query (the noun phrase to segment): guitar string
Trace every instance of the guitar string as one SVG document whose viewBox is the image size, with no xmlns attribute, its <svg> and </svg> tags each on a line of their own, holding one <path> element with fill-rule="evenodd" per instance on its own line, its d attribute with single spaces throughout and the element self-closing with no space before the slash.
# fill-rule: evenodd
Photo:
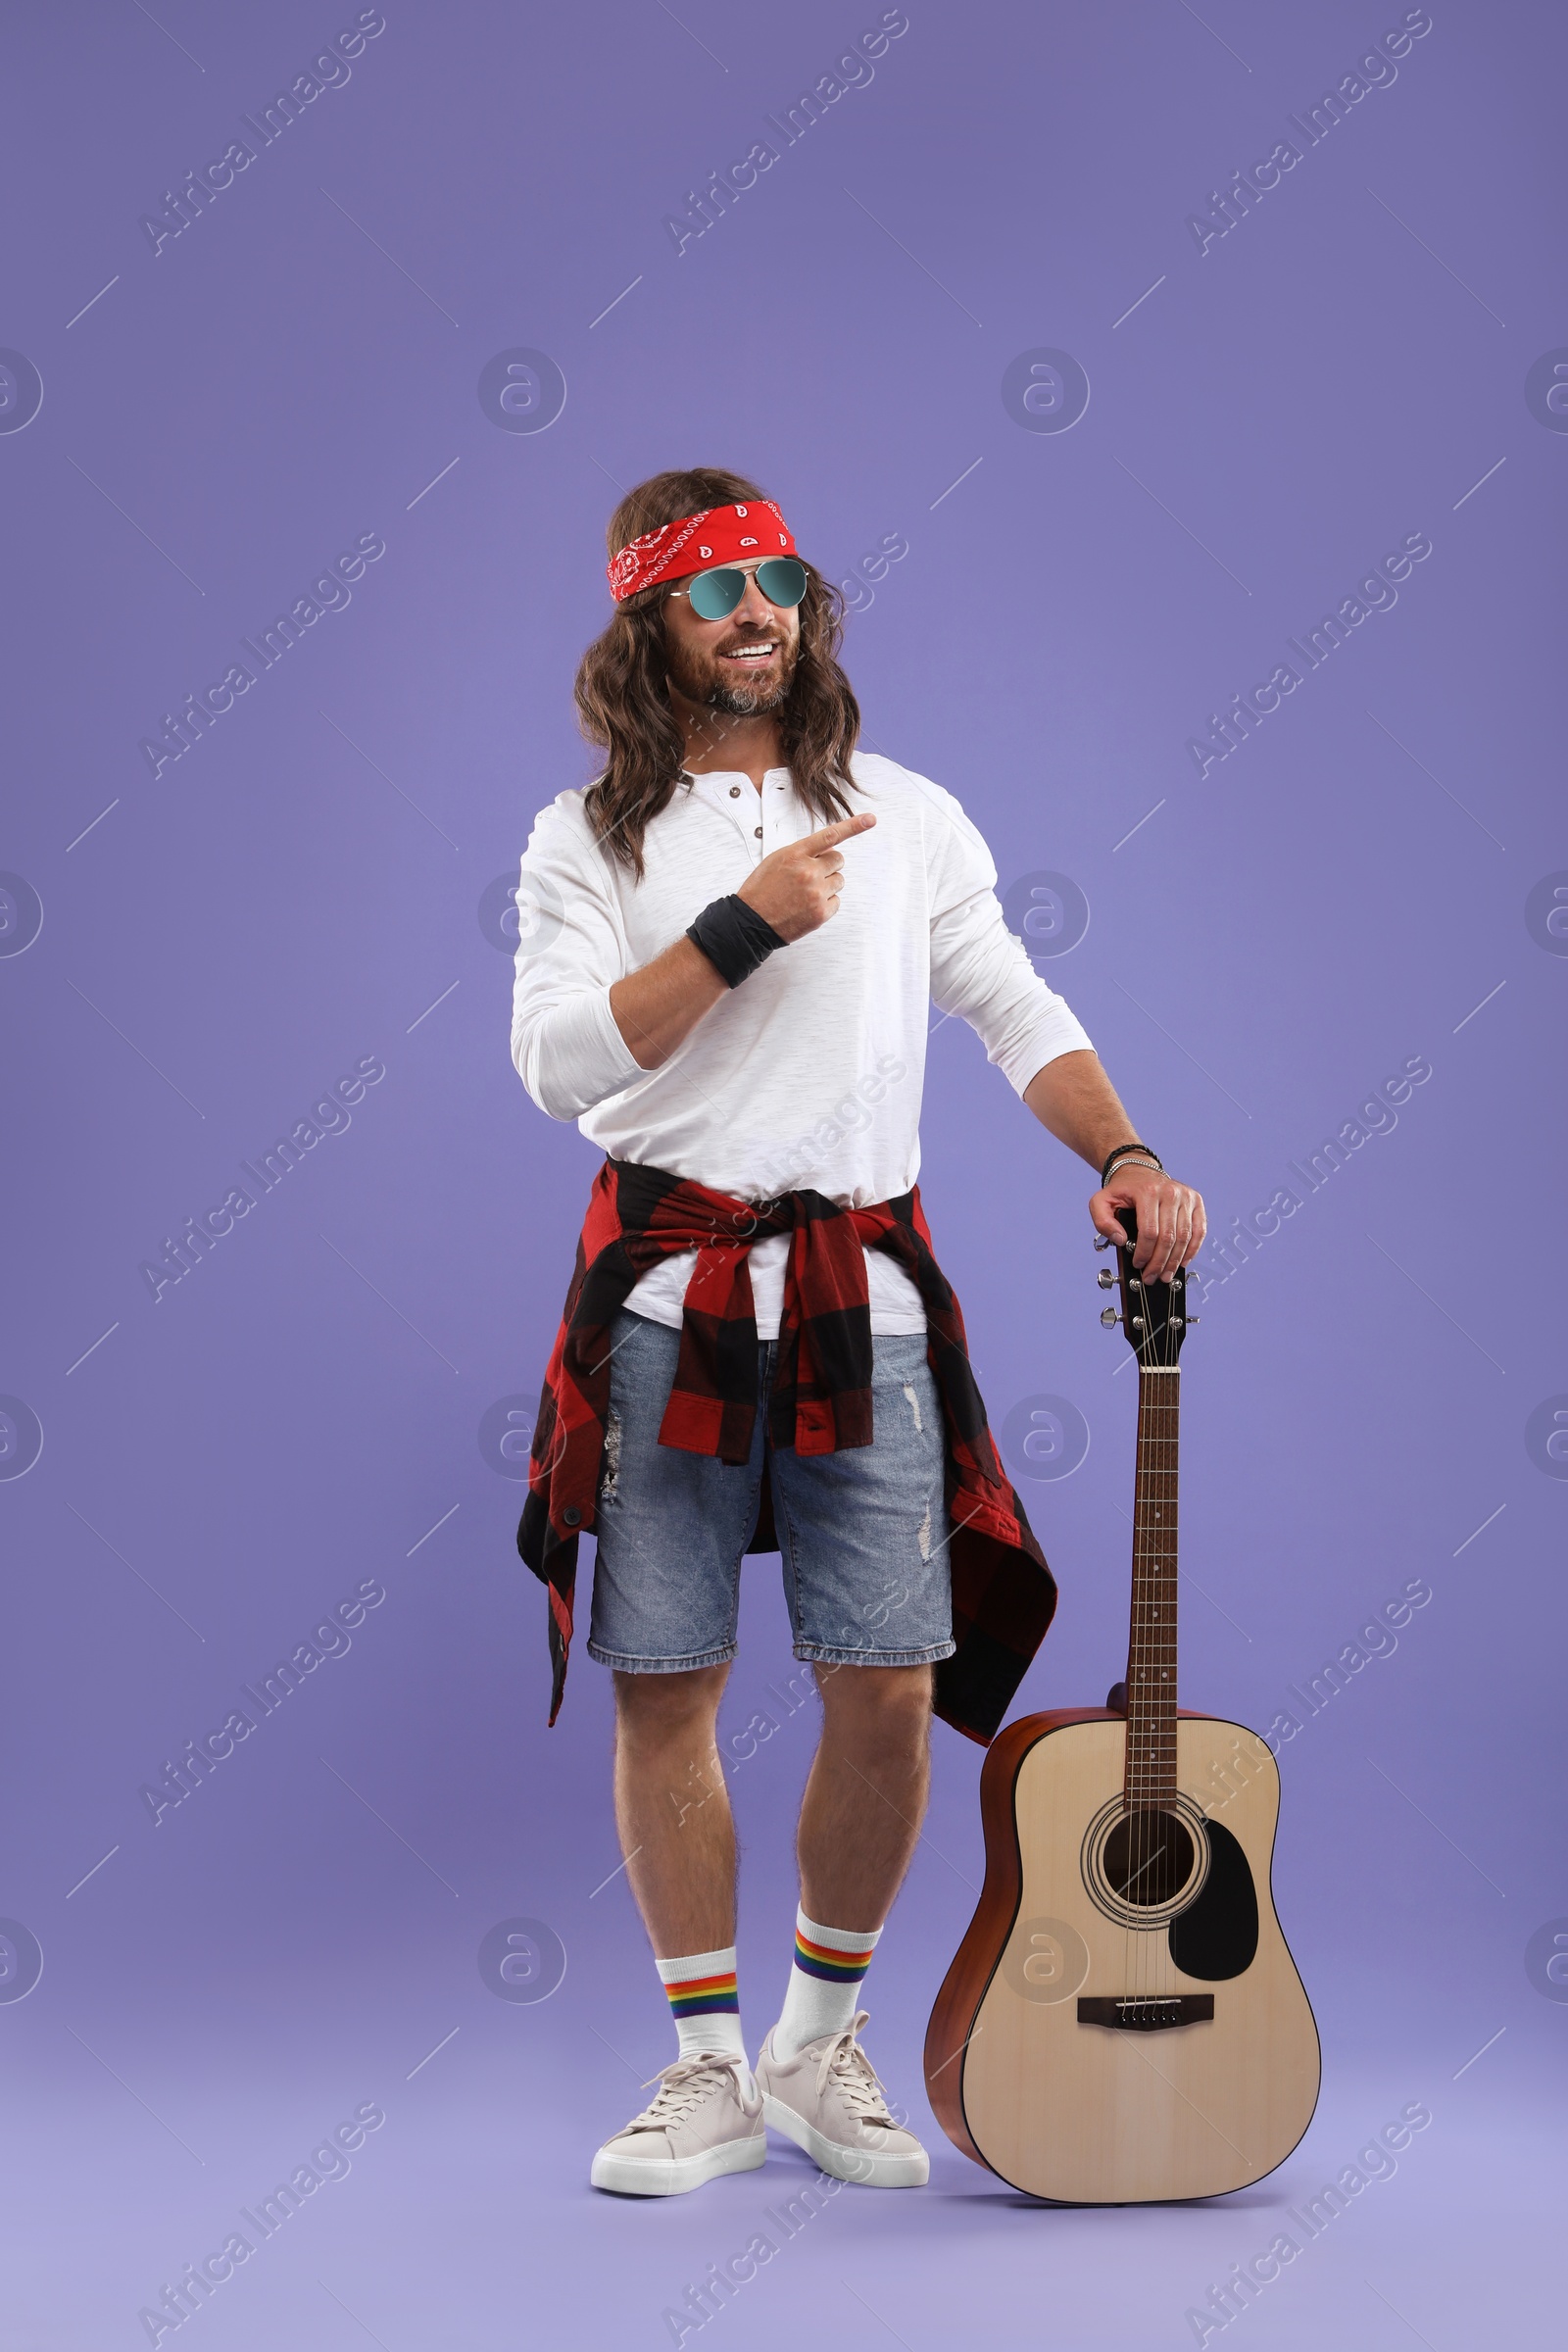
<svg viewBox="0 0 1568 2352">
<path fill-rule="evenodd" d="M 1168 1869 L 1165 1865 L 1171 1829 L 1158 1801 L 1167 1793 L 1168 1690 L 1164 1666 L 1165 1640 L 1155 1638 L 1152 1628 L 1163 1624 L 1159 1609 L 1163 1596 L 1163 1560 L 1168 1532 L 1165 1522 L 1166 1483 L 1164 1465 L 1166 1442 L 1168 1367 L 1158 1380 L 1158 1399 L 1154 1411 L 1154 1438 L 1152 1449 L 1152 1482 L 1158 1500 L 1154 1515 L 1153 1571 L 1148 1587 L 1147 1604 L 1152 1608 L 1151 1661 L 1160 1669 L 1152 1676 L 1156 1685 L 1155 1744 L 1149 1811 L 1152 1876 L 1157 1871 L 1156 1893 L 1163 1895 Z M 1151 1991 L 1159 1993 L 1168 1960 L 1168 1934 L 1159 1927 L 1149 1937 Z M 1169 1347 L 1172 1300 L 1167 1285 L 1165 1315 L 1159 1335 L 1162 1354 Z"/>
<path fill-rule="evenodd" d="M 1129 1854 L 1136 1873 L 1129 1891 L 1146 1901 L 1153 1890 L 1148 1883 L 1152 1863 L 1152 1818 L 1151 1810 L 1151 1760 L 1155 1733 L 1152 1677 L 1152 1645 L 1149 1589 L 1150 1549 L 1154 1486 L 1153 1453 L 1156 1411 L 1150 1360 L 1154 1351 L 1154 1334 L 1152 1328 L 1153 1300 L 1148 1288 L 1141 1289 L 1145 1327 L 1140 1349 L 1139 1523 L 1135 1585 L 1135 1605 L 1141 1665 L 1137 1772 Z M 1136 1930 L 1134 1992 L 1141 1998 L 1148 1998 L 1152 1959 L 1148 1929 Z"/>
<path fill-rule="evenodd" d="M 1127 1858 L 1129 1873 L 1136 1873 L 1139 1864 L 1141 1783 L 1140 1747 L 1143 1743 L 1145 1715 L 1143 1629 L 1139 1604 L 1140 1555 L 1143 1548 L 1147 1511 L 1147 1434 L 1148 1379 L 1145 1358 L 1148 1336 L 1146 1320 L 1144 1337 L 1136 1342 L 1140 1365 L 1135 1500 L 1133 1604 L 1128 1728 Z M 1143 1946 L 1134 1905 L 1127 1901 L 1123 1984 L 1128 1993 L 1136 1997 L 1142 1989 Z M 1133 1311 L 1140 1294 L 1129 1285 L 1129 1314 Z M 1136 1876 L 1128 1877 L 1127 1895 L 1134 1895 L 1138 1883 Z"/>
<path fill-rule="evenodd" d="M 1150 1956 L 1146 1930 L 1137 1924 L 1136 1902 L 1150 1891 L 1146 1883 L 1150 1863 L 1148 1799 L 1149 1758 L 1152 1728 L 1150 1677 L 1151 1651 L 1147 1589 L 1152 1476 L 1153 1406 L 1149 1361 L 1153 1342 L 1149 1311 L 1152 1302 L 1141 1284 L 1135 1297 L 1145 1309 L 1139 1346 L 1140 1377 L 1134 1592 L 1134 1641 L 1139 1662 L 1137 1707 L 1134 1716 L 1134 1770 L 1128 1838 L 1129 1885 L 1133 1970 L 1130 1989 L 1137 1998 L 1147 1996 Z"/>
<path fill-rule="evenodd" d="M 1160 1547 L 1160 1609 L 1163 1632 L 1161 1657 L 1168 1660 L 1162 1691 L 1162 1743 L 1169 1756 L 1165 1776 L 1172 1801 L 1172 1843 L 1182 1818 L 1176 1807 L 1177 1782 L 1174 1590 L 1173 1562 L 1175 1540 L 1175 1478 L 1171 1460 L 1174 1450 L 1173 1435 L 1177 1405 L 1173 1397 L 1166 1402 L 1162 1443 L 1162 1538 Z M 1175 1989 L 1167 1922 L 1161 1932 L 1159 1949 L 1162 1990 Z M 1174 1347 L 1173 1325 L 1167 1319 L 1166 1348 Z M 1164 1389 L 1177 1390 L 1175 1372 L 1161 1384 Z M 1175 1314 L 1177 1293 L 1171 1290 L 1168 1314 Z"/>
<path fill-rule="evenodd" d="M 1157 1638 L 1162 1482 L 1161 1469 L 1165 1405 L 1162 1367 L 1150 1373 L 1148 1480 L 1150 1513 L 1146 1518 L 1146 1555 L 1143 1601 L 1149 1704 L 1146 1709 L 1144 1788 L 1140 1817 L 1143 1829 L 1146 1900 L 1152 1906 L 1162 1893 L 1165 1822 L 1158 1801 L 1163 1792 L 1164 1697 L 1158 1670 L 1161 1647 Z M 1145 1930 L 1143 1940 L 1143 1991 L 1146 1999 L 1158 1991 L 1161 1964 L 1158 1928 Z M 1150 1328 L 1151 1355 L 1161 1353 L 1167 1325 L 1161 1324 L 1158 1339 Z M 1145 1285 L 1146 1322 L 1153 1326 L 1155 1301 L 1149 1285 Z"/>
<path fill-rule="evenodd" d="M 1173 1431 L 1179 1409 L 1178 1375 L 1173 1364 L 1161 1384 L 1161 1538 L 1158 1548 L 1158 1608 L 1162 1632 L 1159 1649 L 1164 1679 L 1161 1689 L 1161 1749 L 1162 1777 L 1172 1797 L 1172 1841 L 1181 1817 L 1175 1808 L 1177 1759 L 1175 1667 L 1174 1549 L 1176 1539 L 1174 1446 Z M 1174 1973 L 1167 1923 L 1160 1931 L 1157 1957 L 1161 1990 L 1174 1991 Z M 1168 1298 L 1164 1343 L 1168 1355 L 1174 1348 L 1173 1316 L 1179 1296 L 1172 1286 Z"/>
<path fill-rule="evenodd" d="M 1138 1348 L 1141 1369 L 1135 1500 L 1134 1603 L 1130 1665 L 1133 1695 L 1129 1704 L 1127 1814 L 1128 1891 L 1152 1907 L 1161 1900 L 1170 1833 L 1159 1798 L 1174 1791 L 1176 1762 L 1175 1694 L 1169 1684 L 1175 1661 L 1175 1467 L 1167 1458 L 1177 1446 L 1172 1424 L 1179 1428 L 1179 1393 L 1163 1384 L 1180 1376 L 1172 1320 L 1184 1302 L 1185 1282 L 1169 1285 L 1158 1336 L 1151 1329 L 1152 1298 L 1142 1285 L 1147 1326 Z M 1175 1991 L 1175 1964 L 1169 1949 L 1168 1924 L 1135 1929 L 1136 1904 L 1124 1910 L 1124 1984 L 1137 1998 Z M 1162 1936 L 1162 1949 L 1153 1950 L 1151 1938 Z M 1129 1952 L 1125 1947 L 1135 1934 L 1139 1939 Z"/>
<path fill-rule="evenodd" d="M 1137 1771 L 1130 1857 L 1137 1874 L 1130 1892 L 1147 1893 L 1149 1761 L 1152 1734 L 1150 1673 L 1151 1657 L 1147 1591 L 1149 1534 L 1151 1522 L 1153 1409 L 1151 1378 L 1147 1358 L 1152 1347 L 1147 1293 L 1140 1294 L 1140 1302 L 1146 1305 L 1140 1362 L 1139 1554 L 1135 1605 L 1138 1612 L 1138 1637 L 1141 1664 Z M 1147 1997 L 1150 1956 L 1147 1933 L 1141 1926 L 1135 1929 L 1133 1991 L 1140 1997 Z"/>
<path fill-rule="evenodd" d="M 1168 1767 L 1165 1776 L 1172 1798 L 1173 1827 L 1180 1827 L 1181 1817 L 1176 1809 L 1178 1751 L 1177 1719 L 1177 1606 L 1176 1597 L 1178 1528 L 1177 1482 L 1177 1443 L 1180 1407 L 1178 1346 L 1173 1318 L 1179 1305 L 1184 1313 L 1185 1279 L 1169 1288 L 1164 1342 L 1170 1367 L 1162 1387 L 1161 1481 L 1163 1537 L 1159 1549 L 1159 1603 L 1163 1633 L 1160 1655 L 1168 1658 L 1167 1685 L 1162 1693 L 1162 1745 L 1168 1749 Z M 1170 1949 L 1168 1922 L 1160 1932 L 1159 1964 L 1164 1991 L 1175 1991 L 1175 1966 Z"/>
<path fill-rule="evenodd" d="M 1148 1477 L 1150 1423 L 1150 1375 L 1147 1370 L 1150 1330 L 1146 1314 L 1138 1349 L 1138 1493 L 1133 1500 L 1133 1656 L 1138 1662 L 1132 1690 L 1128 1695 L 1128 1745 L 1131 1749 L 1131 1772 L 1128 1776 L 1128 1832 L 1125 1850 L 1128 1863 L 1128 1955 L 1132 1969 L 1124 1969 L 1125 1989 L 1140 1998 L 1148 1962 L 1142 1929 L 1137 1925 L 1136 1899 L 1143 1884 L 1145 1825 L 1143 1818 L 1145 1754 L 1148 1750 L 1148 1639 L 1143 1608 L 1143 1553 L 1148 1543 Z M 1133 1299 L 1143 1304 L 1143 1286 L 1133 1290 Z"/>
<path fill-rule="evenodd" d="M 1125 1734 L 1126 1765 L 1124 1806 L 1127 1819 L 1129 1865 L 1134 1828 L 1137 1772 L 1136 1740 L 1139 1704 L 1137 1582 L 1142 1509 L 1142 1434 L 1145 1380 L 1140 1348 L 1140 1363 L 1137 1450 L 1135 1460 L 1135 1491 L 1133 1555 L 1133 1601 L 1130 1621 L 1126 1729 Z M 1136 1992 L 1134 1959 L 1136 1955 L 1130 1906 L 1124 1906 L 1124 1949 L 1121 1982 L 1124 1992 Z M 1133 1312 L 1131 1281 L 1126 1285 L 1124 1312 L 1130 1317 Z"/>
<path fill-rule="evenodd" d="M 1138 1661 L 1137 1701 L 1131 1713 L 1132 1786 L 1129 1791 L 1128 1863 L 1133 1876 L 1128 1881 L 1128 1895 L 1135 1898 L 1141 1887 L 1143 1871 L 1148 1740 L 1147 1623 L 1142 1588 L 1148 1529 L 1151 1398 L 1147 1359 L 1150 1337 L 1147 1315 L 1138 1348 L 1140 1366 L 1136 1516 L 1135 1521 L 1133 1647 Z M 1136 1998 L 1144 1994 L 1148 1953 L 1142 1929 L 1136 1927 L 1136 1908 L 1129 1904 L 1130 1967 L 1128 1989 Z"/>
<path fill-rule="evenodd" d="M 1157 1560 L 1155 1499 L 1158 1490 L 1158 1431 L 1162 1415 L 1152 1372 L 1142 1382 L 1148 1397 L 1148 1448 L 1146 1457 L 1145 1555 L 1141 1596 L 1145 1654 L 1146 1704 L 1139 1818 L 1142 1847 L 1140 1858 L 1146 1903 L 1158 1893 L 1158 1854 L 1160 1820 L 1153 1801 L 1157 1791 L 1157 1745 L 1160 1736 L 1152 1579 Z M 1154 1935 L 1146 1927 L 1140 1940 L 1141 1974 L 1140 1990 L 1146 1999 L 1155 1988 L 1158 1965 Z M 1153 1326 L 1155 1301 L 1151 1284 L 1144 1291 L 1147 1341 L 1152 1359 L 1159 1350 Z"/>
<path fill-rule="evenodd" d="M 1150 1387 L 1145 1566 L 1142 1600 L 1145 1632 L 1147 1703 L 1141 1810 L 1146 1901 L 1156 1898 L 1160 1890 L 1159 1850 L 1162 1820 L 1158 1810 L 1161 1715 L 1153 1604 L 1158 1556 L 1159 1431 L 1163 1413 L 1155 1392 L 1156 1372 L 1151 1370 Z M 1157 1933 L 1146 1928 L 1141 1942 L 1143 1965 L 1141 1989 L 1146 1999 L 1157 1989 L 1158 1963 Z M 1146 1322 L 1152 1324 L 1154 1301 L 1146 1285 Z M 1157 1353 L 1157 1344 L 1151 1330 L 1151 1355 Z"/>
<path fill-rule="evenodd" d="M 1138 1718 L 1138 1619 L 1136 1606 L 1142 1473 L 1142 1423 L 1144 1373 L 1140 1359 L 1139 1399 L 1139 1434 L 1135 1463 L 1135 1494 L 1133 1546 L 1133 1599 L 1129 1626 L 1128 1684 L 1126 1697 L 1124 1811 L 1126 1815 L 1130 1855 L 1136 1789 L 1136 1729 Z M 1129 1907 L 1123 1907 L 1123 1964 L 1120 1983 L 1125 1993 L 1135 1990 L 1133 1964 L 1135 1949 Z M 1133 1312 L 1131 1280 L 1124 1287 L 1124 1313 L 1130 1318 Z M 1130 1260 L 1123 1260 L 1130 1277 Z"/>
<path fill-rule="evenodd" d="M 1172 1799 L 1173 1829 L 1181 1827 L 1181 1814 L 1176 1810 L 1178 1752 L 1176 1722 L 1175 1573 L 1176 1514 L 1173 1430 L 1180 1404 L 1174 1396 L 1166 1408 L 1167 1428 L 1162 1456 L 1168 1458 L 1162 1483 L 1165 1499 L 1163 1513 L 1164 1532 L 1160 1553 L 1160 1617 L 1165 1630 L 1160 1654 L 1169 1659 L 1163 1702 L 1163 1739 L 1169 1753 L 1167 1780 Z M 1161 1933 L 1160 1955 L 1164 1990 L 1174 1991 L 1174 1966 L 1170 1955 L 1169 1923 Z M 1174 1373 L 1163 1385 L 1175 1391 L 1178 1384 Z"/>
<path fill-rule="evenodd" d="M 1145 1373 L 1142 1345 L 1138 1343 L 1140 1369 L 1135 1469 L 1135 1503 L 1133 1555 L 1133 1593 L 1130 1631 L 1127 1703 L 1125 1810 L 1127 1819 L 1127 1853 L 1129 1870 L 1133 1866 L 1138 1795 L 1138 1729 L 1141 1718 L 1140 1629 L 1138 1606 L 1139 1557 L 1143 1521 Z M 1139 1948 L 1135 1940 L 1131 1903 L 1124 1907 L 1124 1953 L 1122 1984 L 1125 1992 L 1135 1996 L 1138 1988 L 1136 1964 Z M 1133 1314 L 1136 1295 L 1128 1281 L 1126 1313 Z"/>
</svg>

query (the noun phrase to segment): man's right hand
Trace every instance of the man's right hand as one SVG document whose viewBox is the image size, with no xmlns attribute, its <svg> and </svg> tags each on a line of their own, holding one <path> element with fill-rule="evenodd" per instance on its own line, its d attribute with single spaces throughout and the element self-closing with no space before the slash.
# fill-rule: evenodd
<svg viewBox="0 0 1568 2352">
<path fill-rule="evenodd" d="M 821 926 L 836 912 L 843 885 L 844 861 L 838 845 L 876 824 L 875 814 L 864 812 L 827 826 L 763 858 L 737 894 L 788 943 Z"/>
<path fill-rule="evenodd" d="M 695 943 L 683 935 L 646 966 L 611 986 L 610 1009 L 634 1059 L 647 1071 L 658 1067 L 681 1045 L 705 1014 L 730 992 L 720 974 Z M 876 823 L 874 814 L 864 812 L 821 829 L 760 859 L 738 893 L 788 944 L 822 925 L 837 909 L 845 871 L 839 844 Z"/>
</svg>

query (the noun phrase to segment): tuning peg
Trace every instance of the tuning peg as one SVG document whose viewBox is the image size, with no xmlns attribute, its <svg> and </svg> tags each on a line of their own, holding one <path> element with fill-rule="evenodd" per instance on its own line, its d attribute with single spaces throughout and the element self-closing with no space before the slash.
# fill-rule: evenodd
<svg viewBox="0 0 1568 2352">
<path fill-rule="evenodd" d="M 1102 1267 L 1097 1274 L 1097 1283 L 1102 1289 L 1108 1289 L 1114 1286 L 1115 1276 L 1110 1267 Z"/>
<path fill-rule="evenodd" d="M 1196 1315 L 1191 1315 L 1186 1318 L 1189 1327 L 1197 1326 L 1201 1318 Z"/>
<path fill-rule="evenodd" d="M 1112 1246 L 1109 1237 L 1102 1234 L 1097 1233 L 1094 1238 L 1094 1247 L 1097 1251 L 1103 1251 Z"/>
<path fill-rule="evenodd" d="M 1100 1319 L 1102 1326 L 1108 1329 L 1116 1325 L 1121 1319 L 1114 1308 L 1107 1305 L 1102 1312 Z"/>
</svg>

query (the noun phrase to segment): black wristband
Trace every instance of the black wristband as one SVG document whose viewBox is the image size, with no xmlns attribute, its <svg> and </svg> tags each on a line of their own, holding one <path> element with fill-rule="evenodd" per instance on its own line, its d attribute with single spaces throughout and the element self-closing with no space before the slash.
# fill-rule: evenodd
<svg viewBox="0 0 1568 2352">
<path fill-rule="evenodd" d="M 685 932 L 733 989 L 751 975 L 773 951 L 788 944 L 751 906 L 736 894 L 715 900 L 703 909 Z"/>
<path fill-rule="evenodd" d="M 1141 1143 L 1129 1143 L 1118 1147 L 1109 1153 L 1102 1167 L 1101 1178 L 1102 1189 L 1108 1184 L 1112 1172 L 1117 1163 L 1125 1157 L 1135 1154 L 1143 1155 L 1163 1173 L 1163 1164 L 1150 1148 Z"/>
</svg>

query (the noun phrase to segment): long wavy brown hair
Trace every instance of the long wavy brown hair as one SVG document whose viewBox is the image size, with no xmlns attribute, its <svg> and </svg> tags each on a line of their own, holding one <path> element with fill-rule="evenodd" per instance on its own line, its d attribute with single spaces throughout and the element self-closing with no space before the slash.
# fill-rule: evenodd
<svg viewBox="0 0 1568 2352">
<path fill-rule="evenodd" d="M 669 803 L 682 772 L 685 746 L 668 698 L 662 583 L 627 597 L 581 660 L 573 692 L 582 732 L 607 755 L 606 768 L 585 793 L 586 813 L 603 848 L 641 879 L 645 828 Z M 859 707 L 837 657 L 843 633 L 844 602 L 838 590 L 802 558 L 808 583 L 800 612 L 798 658 L 787 699 L 776 714 L 795 790 L 814 814 L 829 822 L 852 812 L 844 791 L 852 783 L 849 762 L 859 733 Z M 705 467 L 660 472 L 626 494 L 607 525 L 607 552 L 612 558 L 642 533 L 710 508 L 765 498 L 759 484 L 726 469 Z"/>
</svg>

